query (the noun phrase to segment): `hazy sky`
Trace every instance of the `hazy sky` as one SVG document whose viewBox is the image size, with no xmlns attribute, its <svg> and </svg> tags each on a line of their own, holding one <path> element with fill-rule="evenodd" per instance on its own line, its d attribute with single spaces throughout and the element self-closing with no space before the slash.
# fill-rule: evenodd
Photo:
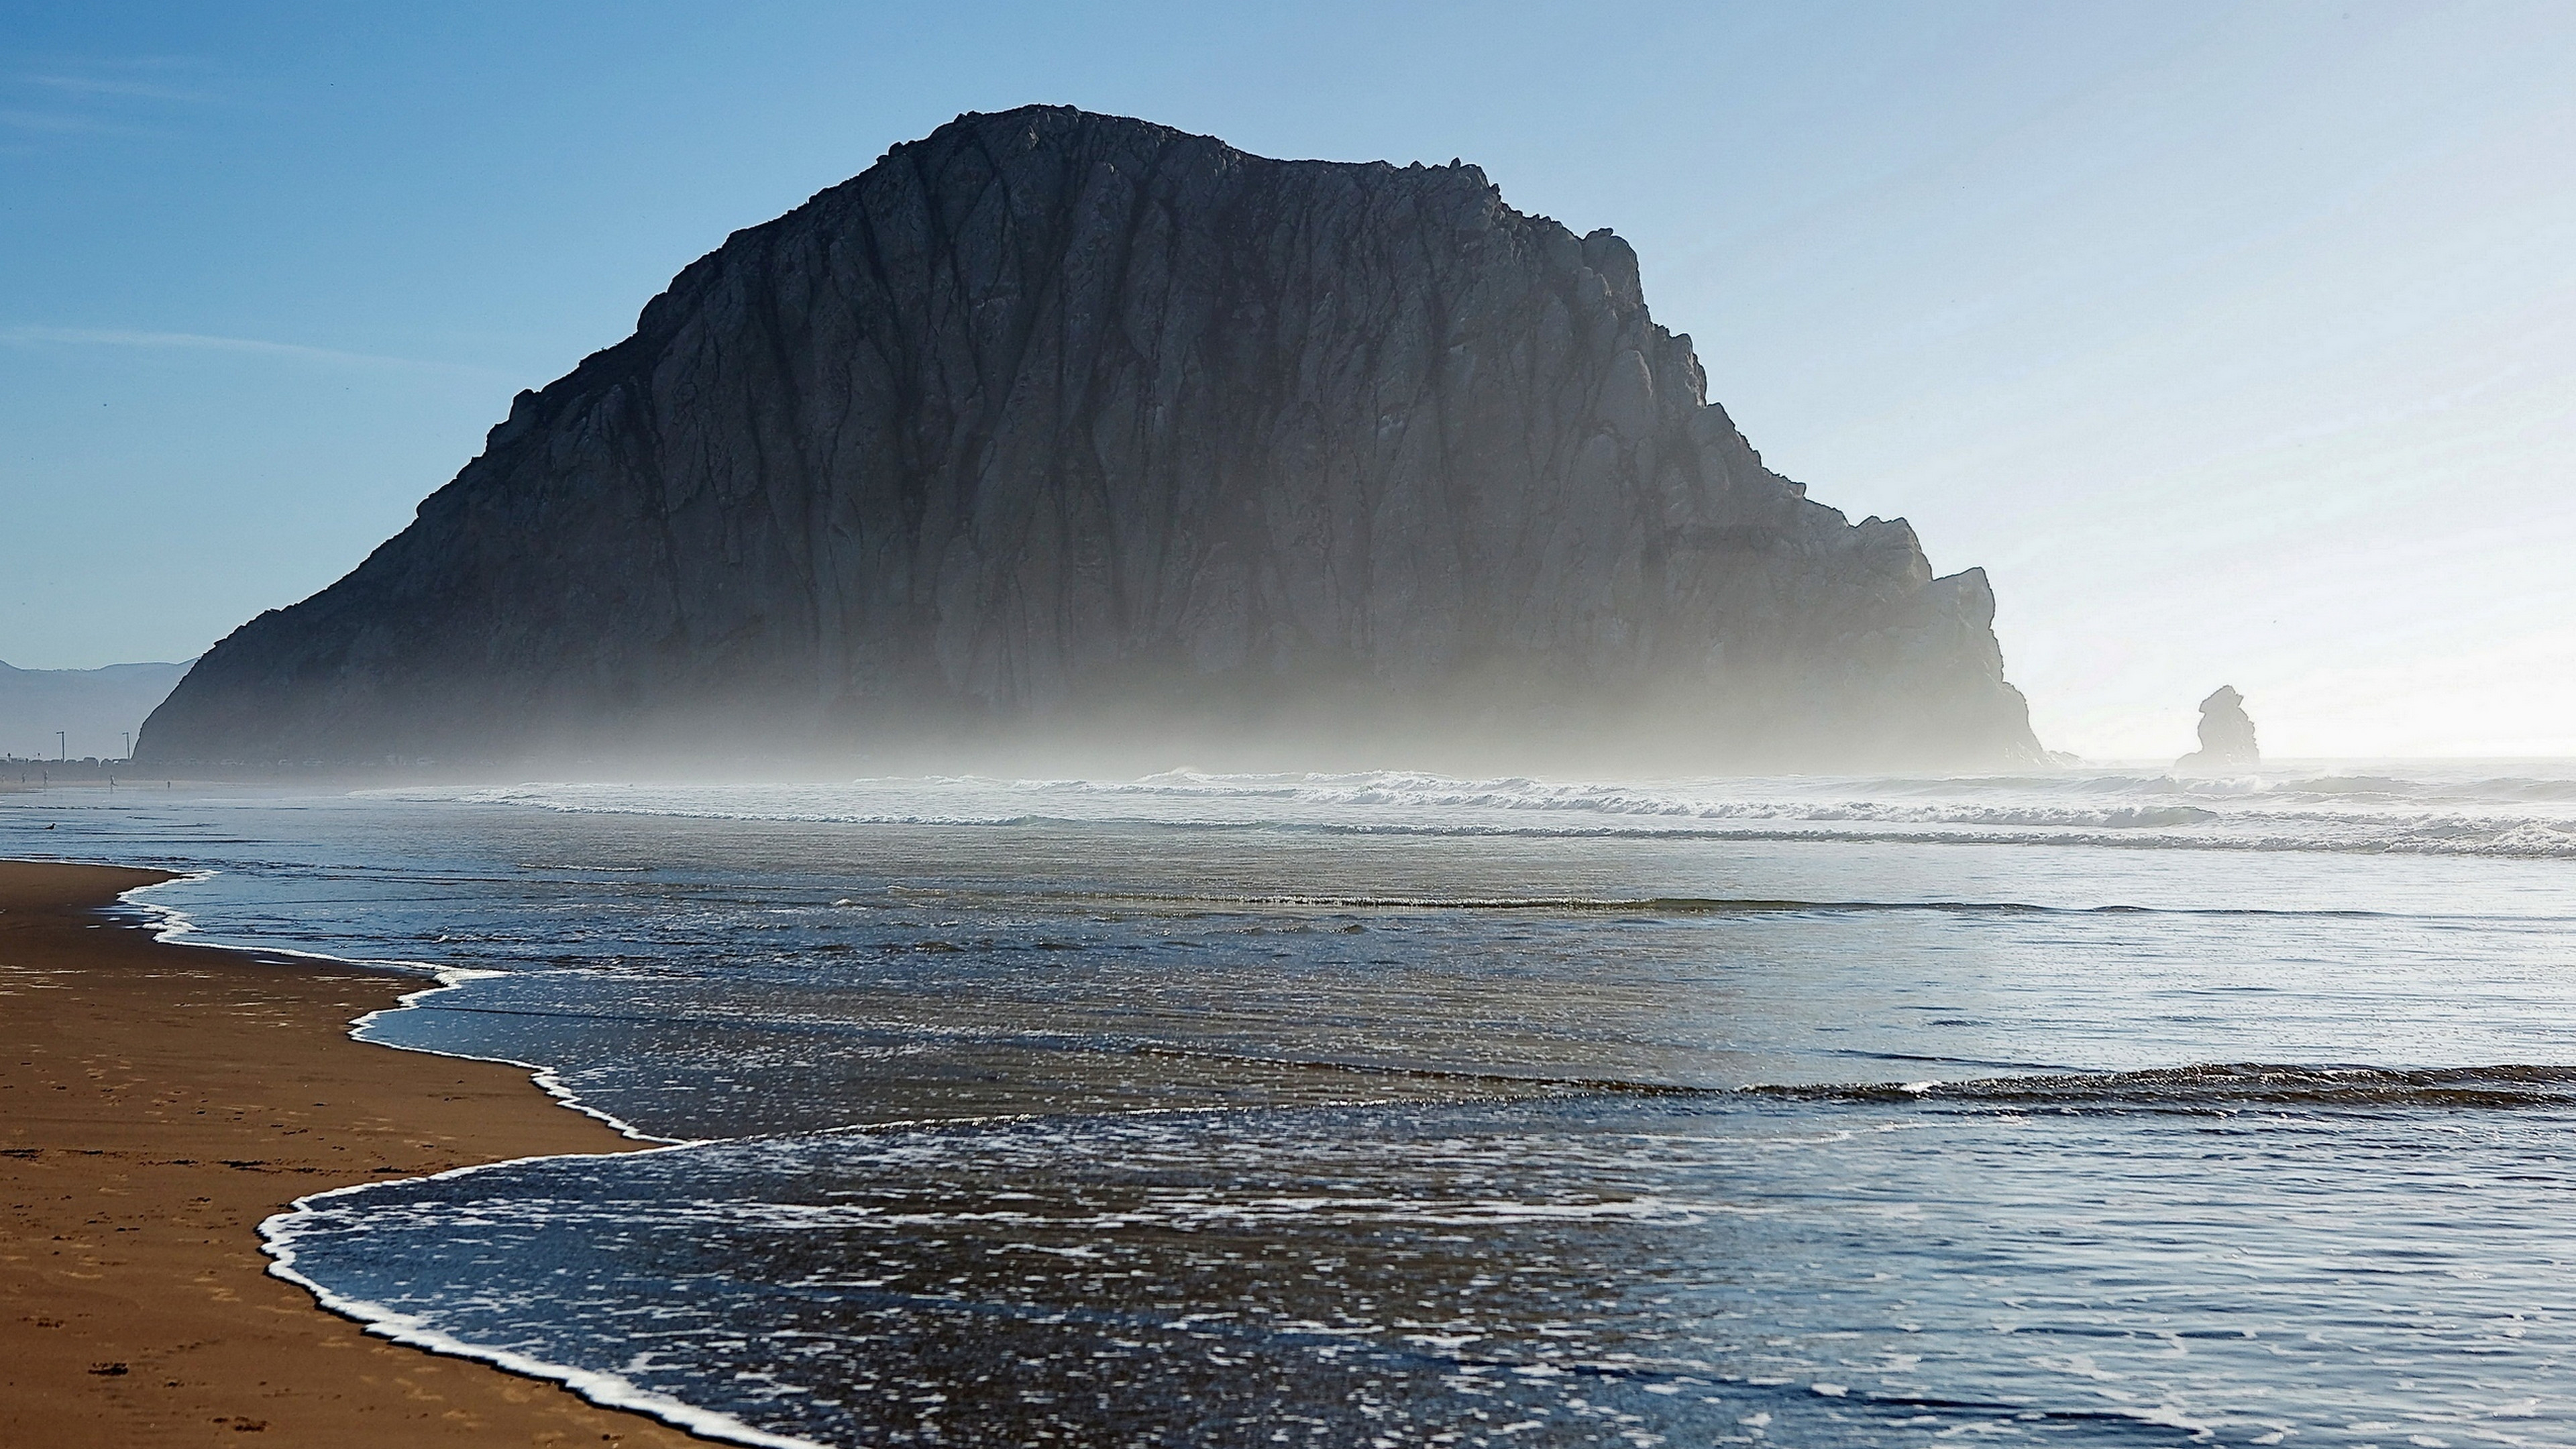
<svg viewBox="0 0 2576 1449">
<path fill-rule="evenodd" d="M 2243 689 L 2272 754 L 2576 753 L 2576 4 L 2086 3 L 1162 6 L 677 4 L 0 4 L 0 660 L 31 668 L 184 657 L 345 573 L 472 455 L 511 397 L 616 340 L 680 265 L 958 113 L 1050 101 L 1149 117 L 1276 156 L 1479 162 L 1517 207 L 1633 240 L 1657 318 L 1696 339 L 1712 388 L 1771 463 L 1848 513 L 1909 516 L 1941 571 L 1982 563 L 1995 578 L 2007 661 L 2049 745 L 2096 756 L 2175 755 L 2190 747 L 2195 702 L 2221 682 Z"/>
</svg>

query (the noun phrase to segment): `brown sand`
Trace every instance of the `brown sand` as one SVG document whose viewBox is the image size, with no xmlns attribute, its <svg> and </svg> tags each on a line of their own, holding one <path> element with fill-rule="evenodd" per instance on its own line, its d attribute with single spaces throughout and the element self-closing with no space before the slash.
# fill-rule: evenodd
<svg viewBox="0 0 2576 1449">
<path fill-rule="evenodd" d="M 345 1036 L 349 1020 L 421 984 L 405 977 L 249 960 L 233 953 L 170 945 L 94 914 L 119 892 L 169 877 L 135 869 L 0 862 L 0 1446 L 11 1449 L 200 1444 L 355 1446 L 682 1445 L 706 1442 L 643 1417 L 599 1409 L 557 1386 L 387 1343 L 318 1308 L 304 1290 L 266 1275 L 255 1225 L 297 1196 L 332 1186 L 541 1153 L 614 1151 L 635 1146 L 595 1121 L 552 1104 L 518 1069 L 357 1044 Z"/>
</svg>

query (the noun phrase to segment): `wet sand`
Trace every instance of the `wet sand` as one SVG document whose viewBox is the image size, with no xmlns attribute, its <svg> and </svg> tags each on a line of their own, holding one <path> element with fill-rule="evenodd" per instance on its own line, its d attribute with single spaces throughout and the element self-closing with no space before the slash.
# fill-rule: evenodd
<svg viewBox="0 0 2576 1449">
<path fill-rule="evenodd" d="M 302 1289 L 266 1275 L 255 1226 L 298 1196 L 333 1186 L 540 1153 L 613 1151 L 635 1146 L 599 1123 L 553 1104 L 520 1070 L 353 1043 L 346 1023 L 423 984 L 415 979 L 172 945 L 95 914 L 121 891 L 168 877 L 118 868 L 0 862 L 0 1399 L 0 1446 L 246 1445 L 681 1445 L 707 1442 L 643 1417 L 600 1409 L 553 1385 L 387 1343 L 320 1309 Z"/>
</svg>

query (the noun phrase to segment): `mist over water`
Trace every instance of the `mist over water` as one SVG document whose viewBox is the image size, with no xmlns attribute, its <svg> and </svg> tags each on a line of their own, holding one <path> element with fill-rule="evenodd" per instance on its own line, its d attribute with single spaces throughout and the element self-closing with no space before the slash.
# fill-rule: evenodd
<svg viewBox="0 0 2576 1449">
<path fill-rule="evenodd" d="M 1862 839 L 2576 858 L 2576 780 L 2483 763 L 2397 775 L 2317 768 L 2184 780 L 2157 771 L 1920 778 L 1793 778 L 1597 785 L 1514 778 L 1467 780 L 1409 772 L 1213 774 L 1183 769 L 1131 780 L 876 779 L 825 785 L 557 784 L 462 790 L 391 790 L 372 793 L 402 800 L 524 805 L 565 812 L 882 825 L 1124 824 L 1208 828 L 1232 826 L 1406 835 L 1699 835 L 1716 838 Z"/>
<path fill-rule="evenodd" d="M 646 1156 L 535 1161 L 330 1196 L 277 1229 L 298 1270 L 365 1312 L 451 1346 L 557 1364 L 594 1394 L 660 1394 L 742 1431 L 819 1443 L 1665 1443 L 2546 1444 L 2576 1441 L 2576 1225 L 2563 1213 L 2576 1108 L 2576 768 L 2547 763 L 2279 770 L 2182 784 L 2154 772 L 1636 784 L 1175 772 L 1133 781 L 888 780 L 780 786 L 533 785 L 220 800 L 21 797 L 0 807 L 0 846 L 219 871 L 147 897 L 190 914 L 207 938 L 488 972 L 367 1025 L 372 1040 L 545 1064 L 587 1104 L 682 1146 Z"/>
</svg>

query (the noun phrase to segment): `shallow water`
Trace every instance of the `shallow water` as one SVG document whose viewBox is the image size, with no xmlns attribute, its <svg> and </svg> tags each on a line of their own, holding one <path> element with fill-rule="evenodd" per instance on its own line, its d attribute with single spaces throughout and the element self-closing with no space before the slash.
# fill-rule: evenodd
<svg viewBox="0 0 2576 1449">
<path fill-rule="evenodd" d="M 2184 785 L 2147 773 L 1589 787 L 1400 776 L 407 791 L 341 798 L 20 796 L 0 805 L 0 849 L 215 869 L 145 898 L 188 913 L 205 938 L 486 972 L 365 1027 L 372 1040 L 543 1064 L 588 1106 L 684 1146 L 635 1158 L 538 1161 L 330 1196 L 275 1228 L 296 1269 L 363 1311 L 451 1345 L 555 1365 L 601 1395 L 660 1395 L 714 1426 L 822 1443 L 1932 1443 L 1943 1439 L 2352 1444 L 2576 1443 L 2576 1240 L 2564 1156 L 2576 1103 L 2576 771 L 2552 764 L 2304 770 Z"/>
</svg>

